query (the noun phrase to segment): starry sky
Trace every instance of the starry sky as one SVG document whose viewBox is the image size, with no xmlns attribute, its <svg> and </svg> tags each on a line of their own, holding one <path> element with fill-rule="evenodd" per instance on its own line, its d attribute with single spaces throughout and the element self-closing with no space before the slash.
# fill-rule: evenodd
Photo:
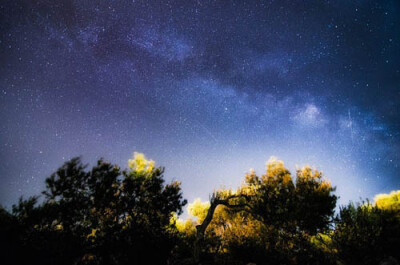
<svg viewBox="0 0 400 265">
<path fill-rule="evenodd" d="M 270 156 L 281 158 L 292 172 L 299 166 L 310 164 L 323 171 L 337 189 L 341 204 L 400 188 L 399 162 L 400 150 L 400 4 L 398 0 L 376 1 L 365 0 L 305 1 L 282 0 L 258 1 L 73 1 L 69 0 L 29 1 L 2 0 L 0 5 L 0 204 L 10 207 L 19 197 L 39 194 L 44 187 L 44 179 L 70 158 L 81 155 L 84 162 L 91 164 L 101 157 L 125 167 L 134 151 L 142 152 L 166 168 L 166 180 L 181 180 L 185 198 L 190 201 L 197 197 L 206 200 L 214 188 L 238 186 L 251 167 L 261 175 Z"/>
</svg>

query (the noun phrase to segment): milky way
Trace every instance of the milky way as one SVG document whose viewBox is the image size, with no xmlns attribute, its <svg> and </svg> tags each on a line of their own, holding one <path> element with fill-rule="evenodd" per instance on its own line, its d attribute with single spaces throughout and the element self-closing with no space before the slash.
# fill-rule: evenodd
<svg viewBox="0 0 400 265">
<path fill-rule="evenodd" d="M 293 172 L 297 166 L 309 164 L 321 169 L 336 187 L 342 203 L 399 188 L 400 124 L 400 1 L 379 1 L 130 1 L 10 1 L 0 3 L 0 159 L 0 203 L 9 207 L 20 196 L 36 195 L 44 188 L 44 179 L 65 161 L 75 156 L 81 156 L 85 162 L 92 164 L 100 157 L 124 166 L 134 151 L 142 152 L 166 168 L 166 178 L 182 181 L 184 196 L 190 200 L 196 197 L 207 199 L 213 188 L 238 186 L 249 168 L 255 168 L 257 173 L 263 174 L 265 162 L 271 155 L 282 159 Z"/>
</svg>

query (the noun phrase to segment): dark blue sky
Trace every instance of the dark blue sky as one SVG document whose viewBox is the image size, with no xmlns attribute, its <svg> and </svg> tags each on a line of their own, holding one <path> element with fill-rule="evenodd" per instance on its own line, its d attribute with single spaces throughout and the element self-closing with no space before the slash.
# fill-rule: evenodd
<svg viewBox="0 0 400 265">
<path fill-rule="evenodd" d="M 19 196 L 37 194 L 44 188 L 44 179 L 70 157 L 82 155 L 84 162 L 93 163 L 101 156 L 124 167 L 134 151 L 142 152 L 166 168 L 166 179 L 181 179 L 185 197 L 191 200 L 196 197 L 207 199 L 212 190 L 221 186 L 237 187 L 250 167 L 262 175 L 266 159 L 273 155 L 283 160 L 293 172 L 297 166 L 310 164 L 322 170 L 337 188 L 341 203 L 400 188 L 399 164 L 400 144 L 400 2 L 396 0 L 380 1 L 292 1 L 22 1 L 9 0 L 0 2 L 0 203 L 9 207 Z"/>
</svg>

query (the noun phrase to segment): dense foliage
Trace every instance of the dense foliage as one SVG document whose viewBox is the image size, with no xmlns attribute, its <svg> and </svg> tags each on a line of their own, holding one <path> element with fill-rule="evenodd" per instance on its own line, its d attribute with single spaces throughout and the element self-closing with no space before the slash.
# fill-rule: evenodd
<svg viewBox="0 0 400 265">
<path fill-rule="evenodd" d="M 399 250 L 400 242 L 400 219 L 399 202 L 391 208 L 381 208 L 379 202 L 374 205 L 369 203 L 356 206 L 351 204 L 340 209 L 340 214 L 337 219 L 336 224 L 336 228 L 332 237 L 334 245 L 338 251 L 338 257 L 347 264 L 363 264 L 367 265 L 377 264 L 386 258 L 392 257 L 400 261 L 400 254 Z"/>
<path fill-rule="evenodd" d="M 86 171 L 79 158 L 75 158 L 66 163 L 47 179 L 43 202 L 37 206 L 37 198 L 22 200 L 13 208 L 12 215 L 2 211 L 2 227 L 9 226 L 5 229 L 6 237 L 13 240 L 13 245 L 6 244 L 11 248 L 5 252 L 12 264 L 146 264 L 165 264 L 178 239 L 176 231 L 170 223 L 170 219 L 173 212 L 180 213 L 186 202 L 182 197 L 179 181 L 164 185 L 163 174 L 163 168 L 154 168 L 154 162 L 146 160 L 142 154 L 136 154 L 134 159 L 130 161 L 129 170 L 122 171 L 116 166 L 101 160 L 90 171 Z M 157 256 L 152 250 L 157 246 Z"/>
<path fill-rule="evenodd" d="M 267 164 L 266 174 L 258 177 L 253 170 L 247 175 L 244 183 L 237 191 L 225 190 L 216 191 L 220 198 L 229 198 L 235 195 L 228 205 L 224 204 L 215 211 L 213 221 L 208 230 L 204 251 L 213 253 L 218 256 L 239 261 L 243 263 L 252 262 L 259 264 L 315 264 L 315 257 L 319 255 L 325 265 L 326 260 L 319 250 L 312 245 L 310 239 L 318 233 L 327 231 L 332 221 L 337 198 L 333 193 L 334 189 L 329 182 L 323 180 L 321 173 L 308 167 L 298 170 L 295 181 L 282 161 L 270 160 Z M 196 200 L 193 204 L 189 204 L 189 213 L 198 218 L 197 222 L 202 223 L 210 204 Z M 195 229 L 189 227 L 197 225 L 192 219 L 178 222 L 178 229 L 183 232 L 194 234 Z"/>
<path fill-rule="evenodd" d="M 398 250 L 400 243 L 400 191 L 377 195 L 373 203 L 351 204 L 340 208 L 338 215 L 334 216 L 337 198 L 334 194 L 335 188 L 323 177 L 322 173 L 307 166 L 298 170 L 294 177 L 280 160 L 273 159 L 267 162 L 265 174 L 259 176 L 252 170 L 246 175 L 243 183 L 237 190 L 225 189 L 215 190 L 208 203 L 197 199 L 188 205 L 189 218 L 183 220 L 178 217 L 187 201 L 183 199 L 179 182 L 164 183 L 163 168 L 157 167 L 143 155 L 135 153 L 134 159 L 129 160 L 129 168 L 123 171 L 117 166 L 101 160 L 89 171 L 78 157 L 68 161 L 46 180 L 46 188 L 41 196 L 19 201 L 9 212 L 0 207 L 0 240 L 4 264 L 225 264 L 395 264 L 400 258 Z"/>
</svg>

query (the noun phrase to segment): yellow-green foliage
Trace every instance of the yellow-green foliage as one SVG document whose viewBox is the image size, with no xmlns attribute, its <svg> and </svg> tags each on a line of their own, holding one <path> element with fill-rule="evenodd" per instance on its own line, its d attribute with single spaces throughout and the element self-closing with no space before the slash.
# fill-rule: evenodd
<svg viewBox="0 0 400 265">
<path fill-rule="evenodd" d="M 195 235 L 196 231 L 196 227 L 197 223 L 191 218 L 184 220 L 178 217 L 176 213 L 174 213 L 171 217 L 171 224 L 175 224 L 175 226 L 179 232 L 190 236 Z"/>
<path fill-rule="evenodd" d="M 130 169 L 139 173 L 148 173 L 152 172 L 155 166 L 155 162 L 152 160 L 147 160 L 144 154 L 135 152 L 134 155 L 133 159 L 128 160 L 128 165 Z"/>
<path fill-rule="evenodd" d="M 202 223 L 206 216 L 211 203 L 207 202 L 202 202 L 200 198 L 196 198 L 193 202 L 189 204 L 187 208 L 189 216 L 189 218 L 185 220 L 180 218 L 175 214 L 172 215 L 171 220 L 171 224 L 175 224 L 176 227 L 178 231 L 186 235 L 190 236 L 195 234 L 196 232 L 196 225 L 198 225 Z"/>
<path fill-rule="evenodd" d="M 290 182 L 292 179 L 289 171 L 285 167 L 283 161 L 279 160 L 276 159 L 278 158 L 272 157 L 267 161 L 266 166 L 266 173 L 263 177 L 264 180 L 267 180 L 280 176 L 282 177 L 284 183 Z"/>
<path fill-rule="evenodd" d="M 389 210 L 393 210 L 400 211 L 400 190 L 396 190 L 398 191 L 393 191 L 388 194 L 378 194 L 374 197 L 374 201 L 377 207 L 381 209 Z"/>
<path fill-rule="evenodd" d="M 90 235 L 89 233 L 86 237 L 88 241 L 89 239 L 92 243 L 93 242 L 95 241 L 97 229 L 92 229 Z"/>
<path fill-rule="evenodd" d="M 334 249 L 332 240 L 331 235 L 320 233 L 316 234 L 318 235 L 312 236 L 310 237 L 310 241 L 312 245 L 313 245 L 318 249 L 324 252 L 325 253 L 330 253 L 332 254 L 337 252 L 337 249 Z"/>
<path fill-rule="evenodd" d="M 188 208 L 187 207 L 189 214 L 190 215 L 197 218 L 198 223 L 202 223 L 205 218 L 207 214 L 207 212 L 210 206 L 210 203 L 208 202 L 201 202 L 201 200 L 200 198 L 196 198 L 193 203 L 189 203 Z"/>
<path fill-rule="evenodd" d="M 309 166 L 308 165 L 297 171 L 297 183 L 295 184 L 299 185 L 307 183 L 307 184 L 312 186 L 312 187 L 315 191 L 326 192 L 331 192 L 333 189 L 331 185 L 331 182 L 325 179 L 323 179 L 323 175 L 322 171 L 320 171 L 313 169 Z"/>
<path fill-rule="evenodd" d="M 195 235 L 196 231 L 196 222 L 192 219 L 190 218 L 186 220 L 178 219 L 176 223 L 176 224 L 178 231 L 183 233 L 187 235 Z"/>
<path fill-rule="evenodd" d="M 313 237 L 311 236 L 321 230 L 313 228 L 323 227 L 330 222 L 328 218 L 333 210 L 336 199 L 334 197 L 331 204 L 331 193 L 334 189 L 329 182 L 324 180 L 322 173 L 307 166 L 297 171 L 295 180 L 282 161 L 273 157 L 267 161 L 265 175 L 257 176 L 254 170 L 250 170 L 241 186 L 236 191 L 229 189 L 220 189 L 214 192 L 212 198 L 222 200 L 233 196 L 229 201 L 229 205 L 244 205 L 244 208 L 236 208 L 220 205 L 216 208 L 211 222 L 206 231 L 205 236 L 209 243 L 213 241 L 218 248 L 208 248 L 209 252 L 221 252 L 234 251 L 238 248 L 251 248 L 268 249 L 268 251 L 292 251 L 295 247 L 297 241 L 300 236 L 304 240 L 312 240 L 312 244 L 318 249 L 326 253 L 333 253 L 334 249 L 328 249 L 331 242 L 329 237 L 323 234 Z M 197 225 L 201 224 L 207 215 L 210 203 L 197 199 L 188 205 L 188 213 L 192 217 L 187 220 L 176 219 L 175 223 L 178 230 L 187 235 L 195 234 Z M 294 236 L 292 231 L 296 229 L 302 229 L 302 232 Z"/>
</svg>

